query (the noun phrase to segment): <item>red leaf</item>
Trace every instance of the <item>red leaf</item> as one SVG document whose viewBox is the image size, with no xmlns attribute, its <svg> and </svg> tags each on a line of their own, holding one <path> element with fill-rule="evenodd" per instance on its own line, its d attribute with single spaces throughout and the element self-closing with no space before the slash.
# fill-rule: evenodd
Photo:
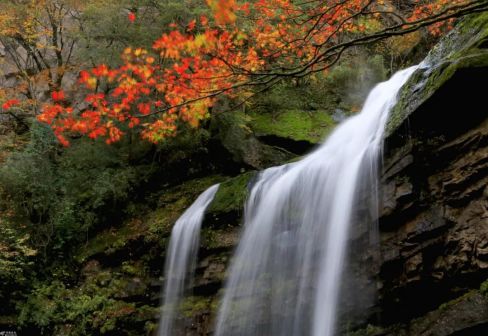
<svg viewBox="0 0 488 336">
<path fill-rule="evenodd" d="M 55 91 L 51 93 L 51 96 L 54 101 L 61 101 L 65 100 L 65 95 L 63 91 Z"/>
<path fill-rule="evenodd" d="M 190 32 L 194 30 L 196 25 L 196 21 L 195 19 L 191 21 L 190 22 L 187 27 L 187 31 Z"/>
<path fill-rule="evenodd" d="M 12 100 L 7 100 L 2 106 L 3 109 L 6 110 L 7 110 L 16 105 L 20 104 L 20 101 L 17 99 L 10 99 Z"/>
<path fill-rule="evenodd" d="M 136 20 L 136 16 L 134 12 L 129 12 L 128 16 L 128 20 L 132 23 Z"/>
</svg>

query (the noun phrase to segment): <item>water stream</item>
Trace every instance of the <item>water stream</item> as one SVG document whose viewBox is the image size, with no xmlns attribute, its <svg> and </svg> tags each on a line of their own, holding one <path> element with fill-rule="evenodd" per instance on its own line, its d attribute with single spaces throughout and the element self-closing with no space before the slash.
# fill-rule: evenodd
<svg viewBox="0 0 488 336">
<path fill-rule="evenodd" d="M 389 111 L 396 102 L 397 93 L 417 67 L 413 67 L 396 73 L 389 81 L 377 85 L 370 93 L 361 112 L 343 122 L 320 147 L 300 161 L 263 171 L 251 191 L 245 210 L 244 230 L 233 259 L 217 321 L 215 335 L 220 336 L 270 336 L 293 335 L 334 336 L 337 324 L 339 300 L 344 281 L 343 273 L 346 256 L 348 238 L 355 222 L 370 221 L 374 216 L 364 216 L 364 207 L 375 210 L 378 206 L 377 193 L 377 178 L 379 157 L 382 146 L 382 138 Z"/>
<path fill-rule="evenodd" d="M 175 327 L 174 322 L 182 299 L 185 291 L 190 286 L 196 263 L 200 237 L 200 231 L 206 208 L 212 201 L 218 189 L 219 185 L 214 185 L 201 194 L 196 200 L 183 214 L 177 221 L 173 227 L 172 231 L 165 264 L 165 287 L 163 295 L 163 310 L 158 333 L 159 336 L 168 336 L 172 335 Z"/>
</svg>

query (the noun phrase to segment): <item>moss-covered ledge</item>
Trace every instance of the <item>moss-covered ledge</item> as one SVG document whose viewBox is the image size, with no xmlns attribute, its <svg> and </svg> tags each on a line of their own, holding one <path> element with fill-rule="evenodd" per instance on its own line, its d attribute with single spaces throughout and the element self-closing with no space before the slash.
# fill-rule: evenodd
<svg viewBox="0 0 488 336">
<path fill-rule="evenodd" d="M 407 122 L 409 117 L 432 98 L 434 94 L 447 84 L 455 75 L 464 69 L 483 68 L 488 68 L 488 12 L 467 17 L 449 34 L 443 38 L 429 54 L 424 63 L 409 79 L 400 93 L 398 102 L 391 112 L 385 131 L 385 138 L 388 138 Z"/>
<path fill-rule="evenodd" d="M 187 181 L 176 186 L 162 190 L 152 196 L 151 204 L 155 205 L 154 209 L 149 210 L 147 205 L 139 206 L 134 206 L 133 212 L 137 216 L 124 222 L 121 226 L 109 228 L 98 233 L 78 249 L 74 258 L 80 265 L 93 258 L 111 259 L 117 257 L 117 253 L 126 253 L 128 249 L 133 253 L 136 248 L 143 254 L 145 249 L 156 247 L 164 251 L 172 229 L 177 220 L 199 195 L 212 185 L 223 181 L 227 178 L 218 174 Z"/>
<path fill-rule="evenodd" d="M 286 110 L 275 114 L 269 113 L 250 113 L 251 121 L 250 125 L 256 136 L 260 137 L 273 136 L 279 137 L 296 141 L 305 141 L 311 144 L 317 144 L 322 141 L 324 137 L 328 134 L 335 125 L 335 123 L 331 116 L 329 111 L 321 110 L 312 111 Z"/>
<path fill-rule="evenodd" d="M 207 209 L 207 214 L 205 222 L 210 224 L 211 226 L 218 222 L 220 223 L 222 218 L 221 217 L 231 220 L 225 224 L 232 225 L 238 225 L 243 212 L 244 204 L 246 200 L 251 182 L 258 172 L 254 171 L 248 171 L 221 183 L 219 188 L 213 200 Z"/>
</svg>

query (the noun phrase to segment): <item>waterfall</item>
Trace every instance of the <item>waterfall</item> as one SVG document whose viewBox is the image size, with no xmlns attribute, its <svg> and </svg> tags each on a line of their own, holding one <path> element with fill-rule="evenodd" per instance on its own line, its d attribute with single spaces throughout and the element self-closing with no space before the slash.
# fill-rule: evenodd
<svg viewBox="0 0 488 336">
<path fill-rule="evenodd" d="M 396 102 L 398 91 L 417 67 L 413 67 L 396 73 L 389 81 L 377 85 L 370 93 L 361 112 L 342 123 L 320 147 L 300 161 L 263 171 L 252 189 L 245 208 L 244 230 L 232 262 L 216 325 L 216 336 L 263 336 L 294 335 L 333 336 L 336 330 L 339 300 L 342 287 L 348 240 L 354 222 L 374 222 L 375 214 L 365 215 L 365 207 L 376 211 L 378 202 L 376 195 L 378 163 L 382 145 L 382 137 L 389 111 Z"/>
<path fill-rule="evenodd" d="M 174 330 L 174 322 L 177 311 L 183 297 L 184 291 L 188 286 L 190 282 L 195 268 L 200 236 L 200 230 L 206 209 L 213 199 L 218 189 L 218 184 L 211 187 L 201 194 L 196 200 L 183 214 L 177 221 L 173 227 L 165 263 L 165 282 L 163 310 L 158 333 L 159 336 L 170 336 Z"/>
</svg>

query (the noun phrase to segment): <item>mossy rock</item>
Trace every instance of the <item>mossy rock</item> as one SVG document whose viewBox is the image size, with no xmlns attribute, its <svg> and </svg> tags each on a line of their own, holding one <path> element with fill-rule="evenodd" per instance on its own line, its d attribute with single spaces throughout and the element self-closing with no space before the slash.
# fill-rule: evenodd
<svg viewBox="0 0 488 336">
<path fill-rule="evenodd" d="M 240 229 L 233 230 L 228 228 L 221 229 L 207 228 L 202 229 L 201 244 L 203 248 L 210 249 L 218 249 L 227 248 L 229 249 L 235 247 L 239 240 L 240 234 Z"/>
<path fill-rule="evenodd" d="M 218 298 L 196 296 L 192 296 L 184 299 L 180 306 L 180 310 L 185 317 L 190 318 L 197 316 L 200 314 L 205 313 L 215 312 L 218 307 Z"/>
<path fill-rule="evenodd" d="M 121 227 L 108 229 L 99 233 L 80 248 L 75 258 L 79 262 L 81 263 L 98 254 L 102 254 L 109 255 L 125 248 L 129 242 L 144 238 L 145 243 L 151 243 L 158 242 L 166 238 L 170 235 L 173 225 L 181 215 L 203 191 L 212 185 L 222 181 L 224 177 L 216 175 L 203 178 L 191 180 L 169 189 L 163 190 L 158 196 L 156 209 L 145 214 L 142 214 L 140 218 L 133 218 L 127 221 Z"/>
<path fill-rule="evenodd" d="M 78 263 L 83 263 L 91 257 L 102 253 L 108 255 L 124 247 L 128 241 L 138 238 L 142 232 L 148 231 L 147 228 L 141 220 L 132 220 L 127 222 L 121 228 L 106 230 L 97 234 L 94 238 L 90 240 L 78 250 L 75 259 Z"/>
<path fill-rule="evenodd" d="M 334 120 L 328 112 L 323 110 L 309 111 L 310 112 L 295 110 L 285 110 L 277 114 L 269 113 L 249 113 L 252 119 L 250 126 L 258 137 L 272 135 L 297 141 L 306 141 L 312 144 L 317 144 L 331 131 L 335 124 Z"/>
<path fill-rule="evenodd" d="M 386 126 L 385 137 L 391 136 L 406 120 L 409 116 L 428 100 L 460 70 L 468 68 L 483 68 L 488 67 L 488 49 L 485 48 L 488 41 L 488 13 L 482 13 L 482 14 L 466 17 L 453 31 L 443 38 L 433 50 L 428 55 L 424 63 L 411 77 L 404 86 L 400 92 L 398 102 L 391 112 Z"/>
<path fill-rule="evenodd" d="M 248 194 L 249 185 L 250 181 L 256 176 L 256 171 L 249 171 L 221 183 L 212 203 L 208 206 L 207 212 L 212 215 L 216 216 L 223 213 L 242 212 L 243 207 Z"/>
<path fill-rule="evenodd" d="M 198 197 L 202 193 L 211 186 L 225 180 L 225 177 L 218 175 L 190 180 L 167 191 L 162 192 L 157 202 L 159 207 L 149 214 L 147 218 L 149 228 L 149 232 L 145 239 L 147 241 L 158 240 L 169 236 L 174 225 L 177 220 L 182 214 Z"/>
<path fill-rule="evenodd" d="M 488 297 L 488 279 L 482 283 L 480 287 L 480 290 L 481 294 L 482 294 Z"/>
<path fill-rule="evenodd" d="M 217 114 L 212 120 L 211 129 L 213 130 L 214 136 L 228 152 L 231 156 L 234 162 L 243 167 L 261 170 L 269 167 L 281 164 L 289 160 L 296 155 L 283 148 L 266 144 L 258 140 L 254 134 L 250 124 L 252 120 L 251 116 L 240 111 L 235 111 Z"/>
</svg>

